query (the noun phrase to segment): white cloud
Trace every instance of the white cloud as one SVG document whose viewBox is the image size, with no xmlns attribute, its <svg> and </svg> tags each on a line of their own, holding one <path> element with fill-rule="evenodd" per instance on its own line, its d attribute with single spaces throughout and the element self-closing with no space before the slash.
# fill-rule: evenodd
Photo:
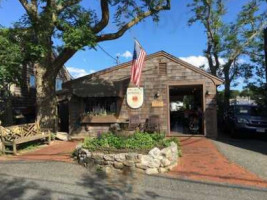
<svg viewBox="0 0 267 200">
<path fill-rule="evenodd" d="M 89 71 L 89 74 L 95 73 L 96 71 L 97 70 L 93 70 L 93 69 Z"/>
<path fill-rule="evenodd" d="M 77 78 L 90 74 L 95 72 L 95 70 L 91 70 L 88 72 L 84 69 L 72 67 L 67 67 L 67 69 L 71 75 L 75 78 Z"/>
<path fill-rule="evenodd" d="M 190 56 L 186 57 L 180 57 L 180 59 L 193 65 L 197 67 L 203 66 L 204 64 L 204 70 L 208 71 L 207 70 L 209 69 L 208 62 L 207 58 L 203 56 Z M 225 64 L 225 60 L 223 58 L 219 58 L 220 65 L 221 64 Z"/>
<path fill-rule="evenodd" d="M 125 51 L 125 52 L 121 54 L 122 53 L 117 53 L 116 56 L 122 57 L 126 59 L 132 58 L 133 57 L 132 53 L 128 50 Z"/>
<path fill-rule="evenodd" d="M 202 56 L 191 56 L 187 57 L 180 57 L 180 59 L 193 65 L 197 67 L 204 66 L 202 65 L 206 66 L 204 68 L 206 71 L 208 68 L 208 61 L 206 57 Z"/>
</svg>

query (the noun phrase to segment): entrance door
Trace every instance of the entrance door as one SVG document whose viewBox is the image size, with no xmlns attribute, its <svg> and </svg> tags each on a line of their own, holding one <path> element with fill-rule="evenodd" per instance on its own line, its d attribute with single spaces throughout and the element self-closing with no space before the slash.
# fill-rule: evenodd
<svg viewBox="0 0 267 200">
<path fill-rule="evenodd" d="M 62 132 L 67 132 L 68 134 L 69 128 L 69 116 L 68 101 L 63 101 L 61 102 L 60 102 L 58 106 L 59 122 L 59 131 Z"/>
<path fill-rule="evenodd" d="M 169 88 L 169 129 L 171 135 L 200 135 L 204 133 L 203 124 L 203 85 L 170 85 Z"/>
</svg>

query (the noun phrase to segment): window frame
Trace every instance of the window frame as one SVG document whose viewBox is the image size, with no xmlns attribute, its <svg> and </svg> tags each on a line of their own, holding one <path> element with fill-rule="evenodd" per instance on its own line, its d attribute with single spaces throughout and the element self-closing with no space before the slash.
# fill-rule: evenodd
<svg viewBox="0 0 267 200">
<path fill-rule="evenodd" d="M 36 88 L 36 77 L 35 76 L 31 74 L 29 77 L 29 87 L 32 88 Z"/>
</svg>

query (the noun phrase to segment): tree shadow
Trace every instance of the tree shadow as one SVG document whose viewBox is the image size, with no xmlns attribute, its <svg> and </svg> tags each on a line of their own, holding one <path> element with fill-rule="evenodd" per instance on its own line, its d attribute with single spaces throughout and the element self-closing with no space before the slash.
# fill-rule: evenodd
<svg viewBox="0 0 267 200">
<path fill-rule="evenodd" d="M 6 177 L 2 176 L 0 178 L 0 198 L 4 200 L 15 199 L 22 199 L 26 197 L 29 190 L 32 190 L 33 191 L 38 189 L 38 193 L 36 193 L 30 198 L 33 199 L 38 200 L 51 199 L 51 192 L 48 190 L 44 189 L 40 190 L 39 186 L 34 182 L 32 181 L 28 181 L 23 178 L 14 178 L 10 179 L 7 175 Z"/>
<path fill-rule="evenodd" d="M 113 173 L 108 175 L 103 172 L 98 172 L 94 173 L 89 173 L 85 176 L 84 176 L 81 183 L 77 183 L 85 187 L 90 188 L 90 191 L 87 193 L 94 198 L 92 199 L 99 200 L 126 200 L 124 199 L 131 200 L 141 200 L 156 199 L 160 197 L 160 195 L 153 191 L 141 191 L 138 185 L 145 177 L 145 175 L 138 173 L 133 173 L 127 172 L 123 174 L 119 173 L 120 174 Z"/>
<path fill-rule="evenodd" d="M 113 174 L 112 176 L 108 176 L 103 172 L 93 170 L 84 172 L 80 175 L 76 176 L 69 176 L 74 178 L 73 179 L 65 178 L 61 179 L 57 174 L 57 170 L 55 170 L 55 174 L 50 174 L 50 170 L 44 172 L 36 177 L 31 175 L 30 171 L 34 170 L 34 165 L 40 162 L 23 163 L 17 162 L 4 162 L 1 164 L 5 164 L 5 167 L 15 168 L 9 165 L 15 164 L 15 166 L 22 164 L 31 164 L 33 168 L 22 174 L 13 173 L 12 169 L 5 172 L 0 173 L 0 199 L 30 199 L 39 200 L 43 199 L 47 200 L 52 199 L 63 199 L 80 200 L 84 199 L 105 200 L 145 200 L 163 198 L 154 191 L 151 191 L 144 188 L 140 188 L 140 182 L 143 182 L 144 175 L 140 174 L 135 175 L 126 172 L 125 174 L 119 175 Z M 76 170 L 83 170 L 82 167 L 77 165 Z M 68 177 L 69 171 L 63 173 Z"/>
<path fill-rule="evenodd" d="M 232 138 L 226 135 L 221 136 L 216 139 L 217 141 L 233 146 L 244 149 L 260 153 L 264 155 L 267 155 L 267 151 L 266 144 L 267 146 L 267 141 L 261 140 L 260 138 L 250 137 L 236 138 Z"/>
<path fill-rule="evenodd" d="M 214 183 L 206 183 L 199 181 L 183 180 L 172 177 L 154 176 L 149 176 L 137 173 L 133 174 L 127 171 L 123 174 L 118 174 L 114 173 L 109 176 L 102 172 L 86 171 L 75 179 L 71 179 L 71 177 L 76 178 L 76 176 L 70 176 L 70 179 L 53 179 L 48 176 L 56 176 L 56 171 L 54 175 L 44 171 L 43 174 L 46 175 L 35 178 L 27 174 L 16 176 L 16 175 L 0 173 L 0 199 L 7 200 L 12 199 L 31 199 L 38 200 L 61 199 L 80 200 L 84 199 L 103 200 L 149 200 L 155 199 L 174 200 L 183 199 L 183 197 L 177 196 L 178 193 L 173 190 L 184 188 L 183 192 L 188 193 L 192 192 L 192 187 L 188 187 L 189 185 L 194 186 L 208 185 L 208 191 L 213 186 L 223 188 L 241 189 L 243 191 L 263 193 L 266 194 L 266 189 L 265 191 L 255 188 L 245 188 L 238 186 L 223 185 Z M 81 170 L 82 167 L 77 165 L 76 170 Z M 197 192 L 202 194 L 201 192 L 205 195 L 206 191 L 196 191 Z M 69 172 L 65 172 L 67 177 Z"/>
</svg>

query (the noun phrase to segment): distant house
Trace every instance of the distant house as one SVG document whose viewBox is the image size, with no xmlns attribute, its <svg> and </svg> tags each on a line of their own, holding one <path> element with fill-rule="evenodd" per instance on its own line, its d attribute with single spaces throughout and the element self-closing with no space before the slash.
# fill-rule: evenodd
<svg viewBox="0 0 267 200">
<path fill-rule="evenodd" d="M 255 105 L 257 104 L 255 100 L 252 99 L 248 96 L 243 97 L 245 96 L 237 96 L 236 98 L 232 99 L 229 100 L 231 105 Z"/>
<path fill-rule="evenodd" d="M 10 91 L 12 96 L 11 99 L 12 99 L 13 121 L 14 124 L 23 123 L 33 122 L 35 120 L 36 114 L 36 81 L 34 70 L 34 68 L 32 64 L 28 64 L 23 66 L 22 73 L 22 82 L 20 86 L 15 85 L 15 84 L 10 87 Z M 56 90 L 61 92 L 62 88 L 62 84 L 67 81 L 69 81 L 73 78 L 71 76 L 65 67 L 63 67 L 60 71 L 57 77 L 56 82 Z"/>
<path fill-rule="evenodd" d="M 142 72 L 141 84 L 141 88 L 137 88 L 130 83 L 131 62 L 127 62 L 77 79 L 69 81 L 63 84 L 63 88 L 68 91 L 69 95 L 68 100 L 68 109 L 69 117 L 68 121 L 69 133 L 74 136 L 95 136 L 99 133 L 108 131 L 111 125 L 116 123 L 122 126 L 130 122 L 131 116 L 139 116 L 141 123 L 145 125 L 154 115 L 159 121 L 160 131 L 165 133 L 169 136 L 193 134 L 188 130 L 190 121 L 193 116 L 198 116 L 199 131 L 195 133 L 210 137 L 217 137 L 216 91 L 216 87 L 222 83 L 222 80 L 163 51 L 148 55 L 145 61 L 145 65 Z M 172 102 L 179 102 L 180 109 L 170 109 Z M 141 91 L 139 96 L 131 96 L 135 90 Z"/>
</svg>

